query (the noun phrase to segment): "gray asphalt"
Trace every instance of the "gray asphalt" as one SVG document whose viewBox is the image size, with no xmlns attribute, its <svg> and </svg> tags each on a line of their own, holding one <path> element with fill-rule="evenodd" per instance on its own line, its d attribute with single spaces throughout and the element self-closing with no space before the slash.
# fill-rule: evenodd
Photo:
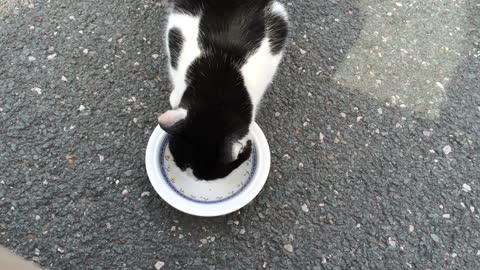
<svg viewBox="0 0 480 270">
<path fill-rule="evenodd" d="M 144 152 L 149 136 L 156 124 L 156 115 L 167 108 L 169 89 L 163 49 L 163 27 L 166 16 L 165 1 L 134 0 L 116 1 L 73 0 L 55 1 L 26 1 L 0 0 L 0 244 L 48 269 L 168 269 L 480 269 L 480 30 L 480 5 L 474 0 L 456 1 L 464 16 L 462 47 L 449 48 L 459 52 L 449 77 L 431 85 L 444 90 L 433 117 L 424 111 L 379 94 L 392 92 L 391 83 L 379 84 L 369 94 L 367 81 L 353 84 L 339 67 L 350 64 L 349 52 L 361 45 L 366 52 L 377 45 L 364 41 L 372 12 L 369 1 L 293 1 L 287 4 L 292 22 L 292 33 L 284 61 L 259 113 L 258 122 L 265 132 L 272 150 L 272 170 L 265 188 L 253 202 L 238 212 L 219 218 L 199 218 L 186 215 L 170 207 L 157 196 L 148 181 L 144 166 Z M 455 9 L 444 7 L 440 0 L 438 13 L 418 16 L 423 26 L 430 27 L 428 18 L 457 14 Z M 406 8 L 415 13 L 416 0 L 385 4 L 381 14 Z M 415 32 L 410 32 L 409 49 L 415 49 Z M 406 60 L 401 71 L 417 71 Z M 417 86 L 418 100 L 424 100 L 423 86 Z M 399 17 L 396 25 L 408 24 L 409 18 Z M 431 80 L 418 75 L 413 80 Z"/>
</svg>

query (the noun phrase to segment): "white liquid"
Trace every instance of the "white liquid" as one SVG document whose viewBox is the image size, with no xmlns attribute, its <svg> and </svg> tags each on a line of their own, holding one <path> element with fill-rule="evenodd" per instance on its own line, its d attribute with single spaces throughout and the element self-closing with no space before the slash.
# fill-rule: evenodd
<svg viewBox="0 0 480 270">
<path fill-rule="evenodd" d="M 183 196 L 191 200 L 202 202 L 214 203 L 218 201 L 225 200 L 239 193 L 243 187 L 247 185 L 251 179 L 250 176 L 254 174 L 252 171 L 254 168 L 253 156 L 256 155 L 255 148 L 252 148 L 252 154 L 248 160 L 246 161 L 235 170 L 231 172 L 231 174 L 224 178 L 210 181 L 199 180 L 193 176 L 190 169 L 183 171 L 177 167 L 170 152 L 169 147 L 166 147 L 164 157 L 164 164 L 169 183 L 179 193 Z"/>
</svg>

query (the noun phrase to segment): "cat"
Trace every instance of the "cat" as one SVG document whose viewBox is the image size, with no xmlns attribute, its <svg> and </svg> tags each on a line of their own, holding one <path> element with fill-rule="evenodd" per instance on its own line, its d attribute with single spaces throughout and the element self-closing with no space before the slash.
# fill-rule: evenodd
<svg viewBox="0 0 480 270">
<path fill-rule="evenodd" d="M 197 179 L 212 180 L 225 177 L 250 157 L 252 149 L 252 143 L 248 135 L 262 97 L 273 79 L 282 58 L 288 35 L 288 15 L 284 6 L 275 0 L 175 0 L 168 19 L 166 35 L 170 77 L 173 88 L 169 100 L 172 109 L 161 114 L 158 119 L 161 128 L 168 133 L 170 150 L 177 166 L 184 171 L 190 168 Z"/>
</svg>

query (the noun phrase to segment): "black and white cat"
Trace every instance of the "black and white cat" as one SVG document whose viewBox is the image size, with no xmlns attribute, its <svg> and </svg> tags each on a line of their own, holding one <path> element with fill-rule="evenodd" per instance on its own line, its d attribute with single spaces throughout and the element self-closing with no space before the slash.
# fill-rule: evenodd
<svg viewBox="0 0 480 270">
<path fill-rule="evenodd" d="M 196 178 L 210 180 L 225 177 L 250 157 L 252 148 L 248 135 L 262 97 L 272 80 L 281 61 L 288 33 L 287 13 L 283 5 L 273 0 L 175 0 L 173 9 L 168 19 L 167 32 L 167 51 L 170 62 L 170 73 L 173 89 L 170 98 L 171 109 L 158 117 L 159 125 L 169 134 L 169 146 L 176 164 L 183 170 L 191 169 Z"/>
</svg>

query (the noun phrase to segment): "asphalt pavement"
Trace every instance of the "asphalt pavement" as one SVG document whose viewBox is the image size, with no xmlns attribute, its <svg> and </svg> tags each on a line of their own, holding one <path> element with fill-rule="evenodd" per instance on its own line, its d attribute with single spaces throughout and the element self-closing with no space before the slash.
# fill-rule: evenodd
<svg viewBox="0 0 480 270">
<path fill-rule="evenodd" d="M 305 0 L 285 2 L 291 18 L 291 32 L 285 57 L 278 74 L 261 107 L 257 121 L 267 136 L 272 152 L 272 169 L 265 188 L 255 200 L 243 209 L 224 217 L 202 218 L 189 216 L 170 207 L 155 193 L 148 180 L 144 165 L 144 154 L 148 139 L 156 124 L 157 115 L 168 108 L 169 86 L 163 40 L 167 8 L 166 1 L 137 0 L 111 1 L 75 0 L 0 0 L 0 244 L 47 269 L 436 269 L 480 269 L 480 4 L 476 0 L 438 1 Z"/>
</svg>

